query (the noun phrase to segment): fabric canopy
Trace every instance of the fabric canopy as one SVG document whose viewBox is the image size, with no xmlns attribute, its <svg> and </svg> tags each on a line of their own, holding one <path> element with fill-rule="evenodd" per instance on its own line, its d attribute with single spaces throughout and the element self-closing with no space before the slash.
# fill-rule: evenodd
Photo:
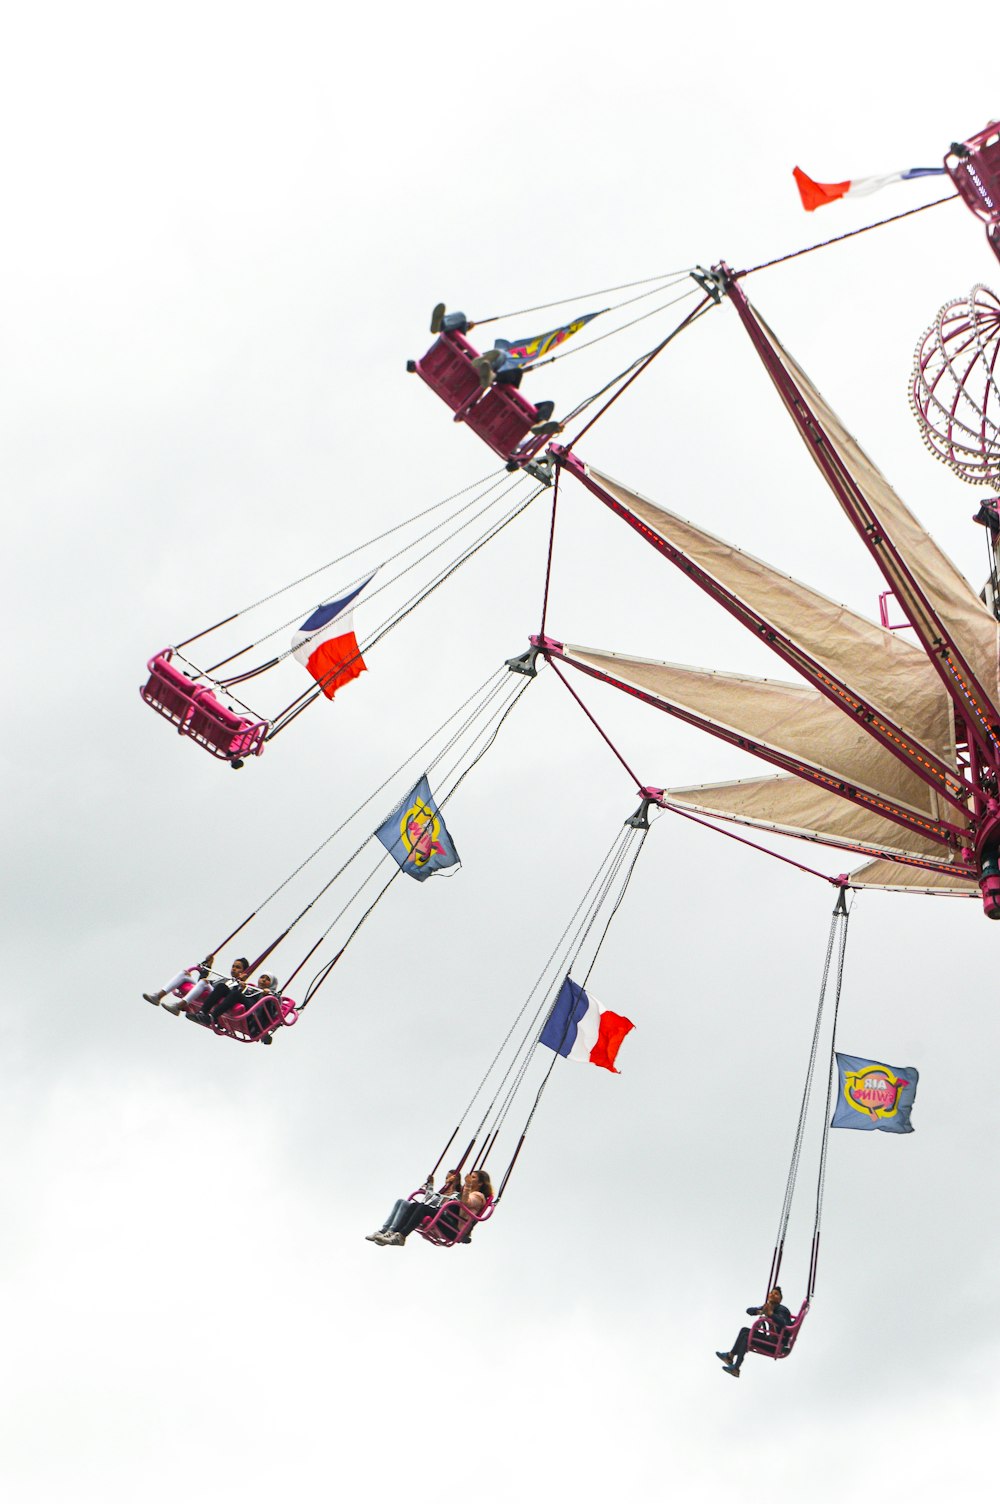
<svg viewBox="0 0 1000 1504">
<path fill-rule="evenodd" d="M 893 549 L 878 548 L 881 569 L 908 618 L 928 647 L 940 640 L 939 621 L 954 655 L 960 655 L 991 700 L 992 720 L 999 720 L 1000 625 L 953 563 L 913 515 L 754 308 L 751 313 L 780 362 L 798 388 L 821 427 L 839 463 L 856 486 L 872 515 L 839 497 L 854 525 L 864 531 L 872 517 Z M 818 446 L 810 439 L 806 446 L 819 464 Z"/>
<path fill-rule="evenodd" d="M 918 892 L 933 895 L 961 897 L 979 897 L 979 886 L 974 878 L 965 878 L 960 874 L 930 872 L 912 867 L 902 867 L 889 861 L 874 860 L 850 873 L 850 881 L 855 887 L 881 889 L 889 891 Z"/>
<path fill-rule="evenodd" d="M 888 856 L 931 858 L 946 864 L 948 854 L 937 841 L 882 818 L 870 810 L 793 775 L 769 776 L 665 790 L 663 795 L 670 804 L 703 815 L 824 844 L 853 850 L 859 847 Z"/>
<path fill-rule="evenodd" d="M 796 669 L 813 684 L 829 688 L 830 675 L 856 694 L 914 743 L 914 766 L 924 752 L 950 773 L 956 770 L 953 704 L 939 676 L 921 648 L 654 503 L 591 466 L 587 476 L 680 554 L 680 568 L 689 561 L 708 578 L 695 581 L 740 614 L 743 607 L 755 618 L 746 622 L 758 633 L 758 620 L 780 632 L 792 646 Z"/>
<path fill-rule="evenodd" d="M 770 752 L 784 767 L 792 760 L 834 784 L 844 781 L 921 818 L 928 826 L 928 837 L 939 818 L 937 794 L 894 755 L 868 735 L 861 724 L 846 716 L 822 694 L 806 685 L 714 672 L 565 644 L 567 660 L 593 668 L 617 682 L 640 689 L 661 705 L 727 740 L 742 739 L 753 741 L 748 749 L 762 756 Z M 947 805 L 948 820 L 962 822 L 961 812 Z M 842 793 L 854 803 L 851 789 Z"/>
</svg>

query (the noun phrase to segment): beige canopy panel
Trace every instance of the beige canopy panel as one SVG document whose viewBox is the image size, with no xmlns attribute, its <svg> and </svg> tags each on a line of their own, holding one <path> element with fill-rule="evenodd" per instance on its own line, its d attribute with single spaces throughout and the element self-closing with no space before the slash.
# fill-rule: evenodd
<svg viewBox="0 0 1000 1504">
<path fill-rule="evenodd" d="M 1000 626 L 964 577 L 907 508 L 792 357 L 785 350 L 755 308 L 753 314 L 777 356 L 798 387 L 829 438 L 842 465 L 861 492 L 879 526 L 906 563 L 915 583 L 995 705 L 998 701 L 998 670 L 1000 666 Z M 938 636 L 917 599 L 885 551 L 880 551 L 883 569 L 904 610 L 919 632 L 929 641 Z M 865 524 L 864 514 L 848 509 L 853 522 Z M 814 446 L 806 445 L 816 458 Z"/>
<path fill-rule="evenodd" d="M 850 882 L 856 887 L 957 897 L 980 897 L 978 883 L 973 878 L 966 879 L 957 874 L 929 872 L 910 867 L 901 867 L 891 862 L 876 860 L 857 869 L 850 874 Z"/>
<path fill-rule="evenodd" d="M 792 775 L 773 775 L 764 777 L 665 790 L 664 798 L 679 808 L 710 817 L 844 849 L 873 848 L 889 856 L 939 859 L 944 865 L 947 856 L 940 843 L 880 817 L 864 807 Z"/>
<path fill-rule="evenodd" d="M 806 685 L 709 671 L 565 644 L 566 657 L 647 693 L 665 708 L 690 713 L 701 727 L 727 738 L 746 738 L 784 758 L 790 758 L 836 781 L 844 780 L 934 823 L 941 817 L 938 794 L 820 693 Z M 943 805 L 949 823 L 959 823 L 964 817 L 952 805 Z"/>
<path fill-rule="evenodd" d="M 950 770 L 956 769 L 953 705 L 933 665 L 919 647 L 656 504 L 590 466 L 589 477 L 674 548 L 700 568 L 730 596 L 782 633 L 791 643 L 880 712 Z"/>
</svg>

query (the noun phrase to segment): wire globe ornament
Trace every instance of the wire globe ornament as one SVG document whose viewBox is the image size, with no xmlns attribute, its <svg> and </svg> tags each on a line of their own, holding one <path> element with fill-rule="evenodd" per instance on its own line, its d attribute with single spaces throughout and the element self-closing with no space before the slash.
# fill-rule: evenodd
<svg viewBox="0 0 1000 1504">
<path fill-rule="evenodd" d="M 916 347 L 909 399 L 924 441 L 932 454 L 950 467 L 962 479 L 971 484 L 1000 487 L 1000 390 L 997 367 L 1000 360 L 1000 299 L 988 288 L 978 283 L 966 298 L 945 303 Z"/>
</svg>

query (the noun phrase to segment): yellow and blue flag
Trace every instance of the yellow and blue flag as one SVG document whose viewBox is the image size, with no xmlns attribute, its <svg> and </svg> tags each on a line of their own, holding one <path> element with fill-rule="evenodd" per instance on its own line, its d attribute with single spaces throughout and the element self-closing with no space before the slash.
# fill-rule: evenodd
<svg viewBox="0 0 1000 1504">
<path fill-rule="evenodd" d="M 910 1118 L 919 1079 L 919 1072 L 913 1067 L 892 1067 L 861 1057 L 856 1057 L 836 1052 L 839 1079 L 837 1103 L 830 1127 L 901 1133 L 914 1132 Z"/>
<path fill-rule="evenodd" d="M 436 872 L 460 864 L 460 858 L 431 792 L 428 779 L 425 774 L 375 832 L 377 839 L 385 846 L 404 872 L 419 881 L 423 881 Z"/>
<path fill-rule="evenodd" d="M 502 339 L 495 340 L 495 348 L 503 352 L 505 367 L 523 368 L 536 362 L 553 351 L 582 329 L 587 323 L 607 310 L 597 310 L 547 332 L 530 338 L 507 341 Z"/>
</svg>

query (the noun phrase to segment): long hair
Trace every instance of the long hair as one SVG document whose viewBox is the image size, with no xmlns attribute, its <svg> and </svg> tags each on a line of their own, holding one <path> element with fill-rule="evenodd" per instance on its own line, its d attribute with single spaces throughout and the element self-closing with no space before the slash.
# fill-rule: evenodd
<svg viewBox="0 0 1000 1504">
<path fill-rule="evenodd" d="M 478 1189 L 488 1201 L 495 1196 L 488 1172 L 483 1169 L 481 1169 L 476 1172 L 478 1179 Z"/>
</svg>

